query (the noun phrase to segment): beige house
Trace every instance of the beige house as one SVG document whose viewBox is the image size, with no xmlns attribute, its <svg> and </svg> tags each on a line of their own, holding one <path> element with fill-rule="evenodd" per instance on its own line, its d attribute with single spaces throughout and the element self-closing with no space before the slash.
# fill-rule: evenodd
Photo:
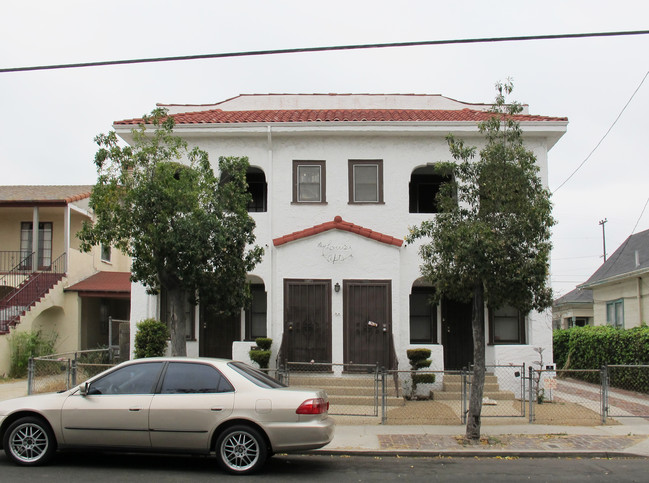
<svg viewBox="0 0 649 483">
<path fill-rule="evenodd" d="M 589 325 L 593 325 L 593 294 L 591 290 L 576 288 L 553 302 L 552 312 L 553 316 L 553 329 L 565 329 L 573 327 L 581 327 Z"/>
<path fill-rule="evenodd" d="M 610 325 L 622 328 L 630 328 L 639 326 L 647 322 L 649 314 L 649 229 L 630 236 L 586 282 L 578 286 L 578 288 L 592 290 L 594 309 L 594 325 Z"/>
<path fill-rule="evenodd" d="M 0 376 L 9 370 L 10 359 L 9 340 L 13 332 L 38 331 L 56 334 L 56 351 L 63 352 L 108 345 L 108 317 L 128 320 L 130 311 L 130 259 L 109 246 L 95 247 L 90 254 L 79 251 L 80 242 L 76 236 L 84 221 L 93 220 L 89 209 L 90 185 L 76 186 L 0 186 Z"/>
</svg>

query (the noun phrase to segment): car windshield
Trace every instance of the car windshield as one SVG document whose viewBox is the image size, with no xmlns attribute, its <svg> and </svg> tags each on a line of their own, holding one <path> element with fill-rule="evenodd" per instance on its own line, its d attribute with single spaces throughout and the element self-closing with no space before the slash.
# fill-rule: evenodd
<svg viewBox="0 0 649 483">
<path fill-rule="evenodd" d="M 286 385 L 269 376 L 269 375 L 246 364 L 239 362 L 231 362 L 227 364 L 236 371 L 258 386 L 265 388 L 278 388 L 287 387 Z"/>
</svg>

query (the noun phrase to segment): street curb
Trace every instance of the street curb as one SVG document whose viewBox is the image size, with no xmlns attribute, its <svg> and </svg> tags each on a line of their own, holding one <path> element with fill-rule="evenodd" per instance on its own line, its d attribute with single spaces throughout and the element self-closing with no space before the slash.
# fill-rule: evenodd
<svg viewBox="0 0 649 483">
<path fill-rule="evenodd" d="M 551 451 L 519 450 L 439 450 L 435 451 L 427 450 L 375 450 L 353 449 L 324 449 L 306 452 L 301 454 L 312 454 L 336 456 L 349 455 L 375 457 L 385 456 L 396 457 L 423 457 L 486 458 L 508 457 L 527 458 L 600 458 L 604 459 L 619 458 L 636 458 L 647 459 L 647 456 L 627 452 L 607 451 Z"/>
</svg>

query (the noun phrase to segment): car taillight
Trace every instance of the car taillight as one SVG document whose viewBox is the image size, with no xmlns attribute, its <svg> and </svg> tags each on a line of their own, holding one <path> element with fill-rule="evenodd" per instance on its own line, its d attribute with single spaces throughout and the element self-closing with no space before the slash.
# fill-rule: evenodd
<svg viewBox="0 0 649 483">
<path fill-rule="evenodd" d="M 321 414 L 327 412 L 329 408 L 329 402 L 324 400 L 323 398 L 316 398 L 312 399 L 309 399 L 305 401 L 297 408 L 296 413 L 299 414 Z"/>
</svg>

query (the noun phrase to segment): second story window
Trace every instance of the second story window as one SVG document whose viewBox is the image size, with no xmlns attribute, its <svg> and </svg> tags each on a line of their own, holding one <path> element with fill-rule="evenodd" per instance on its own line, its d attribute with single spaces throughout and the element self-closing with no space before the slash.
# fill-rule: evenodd
<svg viewBox="0 0 649 483">
<path fill-rule="evenodd" d="M 325 161 L 301 161 L 293 160 L 293 203 L 326 203 L 326 178 Z"/>
<path fill-rule="evenodd" d="M 112 262 L 111 261 L 111 246 L 108 244 L 103 244 L 103 242 L 100 246 L 100 253 L 101 261 L 108 263 Z"/>
<path fill-rule="evenodd" d="M 349 203 L 383 203 L 383 160 L 349 160 Z"/>
<path fill-rule="evenodd" d="M 248 212 L 267 212 L 267 187 L 265 175 L 261 169 L 254 167 L 249 167 L 246 173 L 246 181 L 248 185 L 248 191 L 251 195 L 252 198 L 248 205 Z"/>
<path fill-rule="evenodd" d="M 417 168 L 412 172 L 409 187 L 409 213 L 438 213 L 439 210 L 436 198 L 442 184 L 451 181 L 451 177 L 443 175 L 437 171 L 433 165 Z"/>
</svg>

